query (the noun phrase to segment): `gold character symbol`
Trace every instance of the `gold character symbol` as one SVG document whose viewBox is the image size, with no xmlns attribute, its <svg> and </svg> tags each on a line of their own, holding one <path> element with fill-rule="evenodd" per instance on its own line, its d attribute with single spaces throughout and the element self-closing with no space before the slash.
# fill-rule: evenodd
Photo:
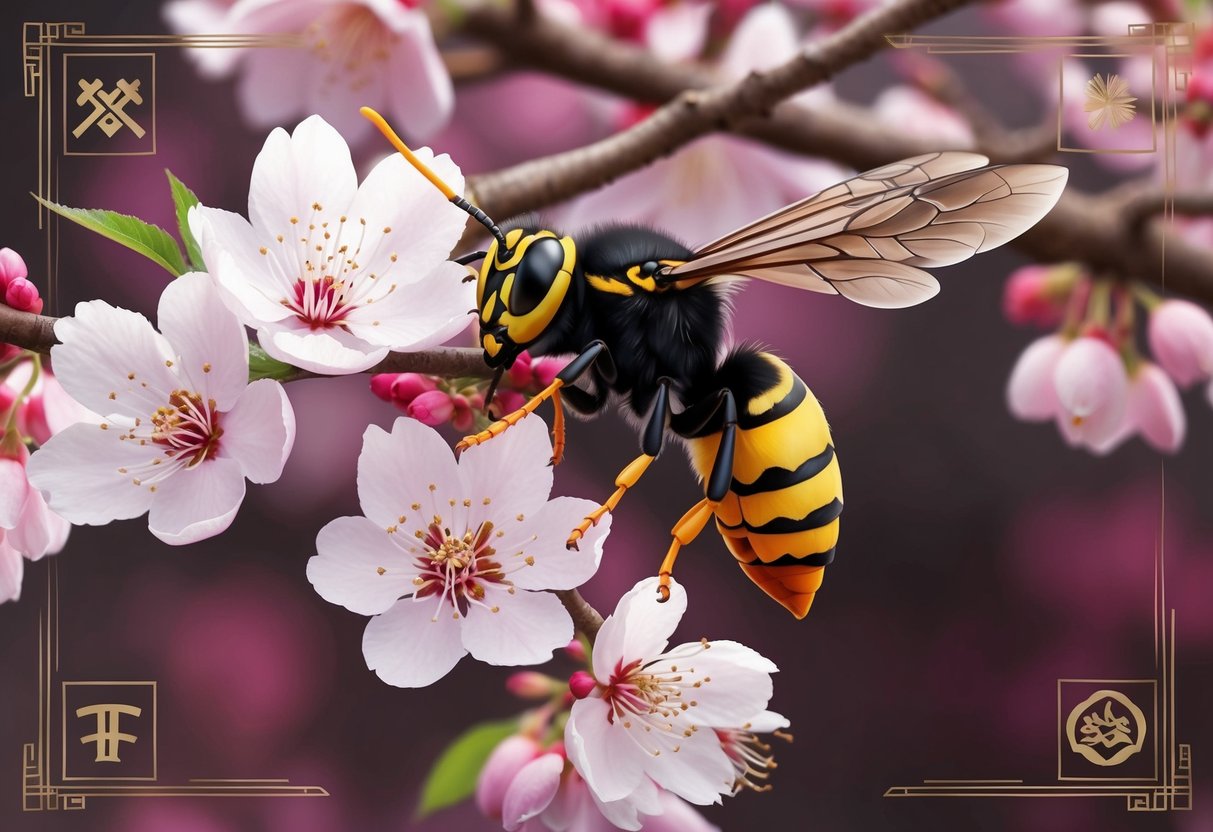
<svg viewBox="0 0 1213 832">
<path fill-rule="evenodd" d="M 140 716 L 142 711 L 140 707 L 122 704 L 98 704 L 76 709 L 76 716 L 80 718 L 95 714 L 97 721 L 97 729 L 95 733 L 80 738 L 81 744 L 96 743 L 96 762 L 121 762 L 118 756 L 119 743 L 124 742 L 133 744 L 138 740 L 135 735 L 121 732 L 119 723 L 120 715 L 124 714 L 136 717 Z"/>
<path fill-rule="evenodd" d="M 111 139 L 125 125 L 140 139 L 145 135 L 145 130 L 124 110 L 128 104 L 140 105 L 143 101 L 139 89 L 142 82 L 138 79 L 128 83 L 125 79 L 119 79 L 112 91 L 102 90 L 103 82 L 99 79 L 88 81 L 79 78 L 78 84 L 81 90 L 76 100 L 77 105 L 93 104 L 93 109 L 72 131 L 72 135 L 78 138 L 95 123 Z"/>
</svg>

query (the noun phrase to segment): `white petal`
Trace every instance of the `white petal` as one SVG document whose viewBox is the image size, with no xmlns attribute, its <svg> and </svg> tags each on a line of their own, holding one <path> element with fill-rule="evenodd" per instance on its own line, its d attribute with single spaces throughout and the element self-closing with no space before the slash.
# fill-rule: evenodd
<svg viewBox="0 0 1213 832">
<path fill-rule="evenodd" d="M 704 805 L 720 802 L 720 795 L 731 792 L 735 778 L 733 767 L 714 731 L 703 730 L 678 738 L 678 752 L 668 751 L 660 756 L 651 756 L 646 767 L 650 777 L 662 788 L 692 803 Z"/>
<path fill-rule="evenodd" d="M 796 24 L 787 8 L 777 4 L 761 4 L 750 11 L 742 18 L 729 41 L 721 61 L 725 74 L 734 78 L 741 78 L 751 71 L 770 69 L 792 57 L 797 51 Z"/>
<path fill-rule="evenodd" d="M 540 756 L 523 767 L 514 778 L 504 796 L 502 812 L 502 823 L 507 832 L 515 832 L 523 823 L 537 816 L 547 808 L 558 791 L 565 758 L 558 754 L 548 753 Z"/>
<path fill-rule="evenodd" d="M 18 524 L 30 490 L 27 478 L 25 464 L 20 460 L 8 458 L 0 458 L 0 528 L 11 529 Z"/>
<path fill-rule="evenodd" d="M 268 236 L 265 241 L 243 217 L 236 213 L 198 205 L 189 210 L 190 229 L 197 239 L 211 276 L 215 280 L 223 302 L 246 326 L 256 326 L 264 322 L 276 321 L 291 317 L 292 313 L 279 300 L 290 291 L 286 279 L 294 275 L 295 265 L 281 262 L 286 258 L 281 245 Z M 264 245 L 268 254 L 259 254 Z"/>
<path fill-rule="evenodd" d="M 544 507 L 551 492 L 554 473 L 550 464 L 552 448 L 547 426 L 542 419 L 533 414 L 490 441 L 467 449 L 460 457 L 459 468 L 471 490 L 473 522 L 486 518 L 509 535 L 511 523 L 515 526 Z M 482 496 L 491 498 L 489 505 L 484 506 Z"/>
<path fill-rule="evenodd" d="M 611 515 L 607 515 L 582 538 L 577 549 L 568 551 L 565 544 L 570 532 L 586 515 L 598 506 L 593 501 L 570 497 L 557 497 L 542 507 L 523 525 L 528 538 L 534 536 L 534 540 L 525 539 L 519 550 L 534 563 L 520 567 L 510 577 L 518 588 L 534 590 L 572 589 L 588 581 L 596 572 L 600 563 L 604 543 L 610 529 Z M 509 557 L 515 553 L 502 547 L 498 552 Z"/>
<path fill-rule="evenodd" d="M 446 604 L 440 607 L 431 598 L 421 603 L 406 599 L 398 602 L 387 612 L 371 619 L 364 634 L 363 651 L 367 664 L 384 682 L 400 687 L 422 687 L 433 683 L 448 673 L 465 653 L 460 638 L 460 623 Z"/>
<path fill-rule="evenodd" d="M 454 107 L 454 92 L 452 82 L 436 46 L 426 17 L 419 14 L 417 27 L 393 49 L 389 62 L 391 77 L 395 81 L 388 86 L 393 114 L 409 134 L 424 139 L 443 127 L 450 118 Z"/>
<path fill-rule="evenodd" d="M 221 426 L 224 431 L 219 444 L 219 456 L 232 458 L 238 461 L 244 476 L 252 482 L 261 484 L 277 481 L 291 451 L 295 435 L 295 421 L 294 412 L 283 385 L 276 381 L 263 379 L 247 385 L 232 409 L 221 415 Z"/>
<path fill-rule="evenodd" d="M 709 648 L 689 658 L 673 658 L 656 663 L 655 668 L 668 667 L 671 663 L 678 667 L 688 685 L 700 680 L 701 684 L 695 691 L 696 706 L 686 713 L 698 724 L 721 728 L 741 726 L 753 716 L 766 708 L 773 691 L 771 674 L 776 671 L 775 665 L 752 649 L 733 641 L 714 641 Z M 688 644 L 670 651 L 676 655 L 684 649 L 694 650 L 698 645 Z"/>
<path fill-rule="evenodd" d="M 714 7 L 713 3 L 681 2 L 672 5 L 656 7 L 645 28 L 644 37 L 646 46 L 658 57 L 667 62 L 674 63 L 698 58 L 707 40 L 709 23 Z"/>
<path fill-rule="evenodd" d="M 360 306 L 350 312 L 345 320 L 350 332 L 368 343 L 400 351 L 416 351 L 438 345 L 459 334 L 476 318 L 468 310 L 475 306 L 475 284 L 462 282 L 468 273 L 466 268 L 450 261 L 443 261 L 421 280 L 413 284 L 399 286 L 373 303 Z"/>
<path fill-rule="evenodd" d="M 606 619 L 597 637 L 593 654 L 594 676 L 601 681 L 608 679 L 617 662 L 622 658 L 626 663 L 638 659 L 652 659 L 662 653 L 686 609 L 687 599 L 685 590 L 671 579 L 669 602 L 659 603 L 657 592 L 658 578 L 650 578 L 640 582 L 620 599 L 614 613 Z"/>
<path fill-rule="evenodd" d="M 776 712 L 765 710 L 759 714 L 743 722 L 740 727 L 755 734 L 768 734 L 790 727 L 790 722 L 786 717 Z"/>
<path fill-rule="evenodd" d="M 1041 421 L 1054 418 L 1059 406 L 1053 375 L 1054 369 L 1068 342 L 1060 336 L 1053 335 L 1038 339 L 1028 346 L 1018 358 L 1010 377 L 1007 389 L 1008 406 L 1014 416 L 1024 421 Z"/>
<path fill-rule="evenodd" d="M 149 512 L 149 531 L 158 538 L 169 545 L 182 545 L 195 542 L 219 534 L 230 526 L 244 498 L 246 485 L 239 463 L 234 460 L 222 458 L 211 458 L 193 468 L 178 471 L 160 483 Z"/>
<path fill-rule="evenodd" d="M 78 423 L 57 434 L 31 456 L 27 468 L 30 483 L 44 493 L 52 510 L 74 524 L 102 525 L 118 519 L 134 518 L 147 511 L 154 496 L 147 486 L 134 486 L 131 475 L 120 472 L 120 468 L 133 468 L 151 462 L 159 453 L 130 442 L 119 441 L 119 429 L 102 430 L 95 424 Z"/>
<path fill-rule="evenodd" d="M 76 305 L 74 317 L 62 318 L 55 324 L 55 333 L 61 343 L 52 348 L 51 355 L 56 376 L 69 395 L 81 404 L 99 414 L 146 418 L 158 407 L 167 403 L 169 393 L 179 386 L 177 377 L 166 362 L 172 362 L 175 355 L 167 340 L 156 333 L 145 316 L 96 300 Z"/>
<path fill-rule="evenodd" d="M 561 602 L 552 593 L 520 591 L 511 596 L 503 589 L 493 588 L 487 592 L 483 603 L 498 607 L 497 613 L 478 605 L 471 606 L 462 628 L 462 643 L 475 658 L 488 664 L 509 666 L 538 664 L 549 660 L 556 649 L 568 644 L 574 635 L 572 622 Z"/>
<path fill-rule="evenodd" d="M 86 421 L 94 423 L 101 422 L 101 417 L 89 410 L 69 396 L 54 376 L 44 367 L 41 383 L 44 413 L 47 427 L 52 436 L 60 432 L 68 426 L 77 422 Z"/>
<path fill-rule="evenodd" d="M 337 375 L 356 373 L 369 369 L 383 359 L 389 351 L 386 347 L 375 347 L 339 329 L 312 332 L 306 328 L 294 329 L 275 328 L 259 330 L 259 341 L 267 353 L 275 359 L 312 372 Z"/>
<path fill-rule="evenodd" d="M 286 234 L 291 230 L 290 218 L 297 215 L 303 223 L 311 212 L 313 203 L 320 203 L 327 213 L 343 214 L 357 191 L 357 178 L 348 147 L 338 132 L 319 116 L 313 115 L 301 122 L 289 137 L 281 130 L 274 130 L 267 139 L 254 164 L 249 196 L 249 216 L 253 226 L 261 233 Z"/>
<path fill-rule="evenodd" d="M 341 605 L 354 612 L 366 615 L 374 615 L 385 612 L 403 596 L 411 595 L 415 588 L 412 582 L 418 572 L 407 553 L 390 539 L 390 534 L 365 517 L 340 517 L 328 523 L 318 534 L 316 544 L 318 554 L 309 559 L 306 572 L 308 579 L 319 594 L 327 601 Z"/>
<path fill-rule="evenodd" d="M 659 792 L 660 804 L 658 811 L 645 818 L 643 827 L 646 832 L 720 832 L 719 828 L 709 823 L 700 813 L 678 797 L 668 792 Z"/>
<path fill-rule="evenodd" d="M 190 382 L 189 389 L 200 394 L 205 399 L 214 399 L 218 410 L 229 410 L 248 384 L 248 341 L 245 329 L 233 313 L 224 305 L 210 277 L 204 273 L 190 273 L 180 276 L 169 284 L 161 294 L 157 321 L 161 332 L 179 357 L 177 368 Z"/>
<path fill-rule="evenodd" d="M 66 541 L 70 527 L 68 523 L 48 508 L 40 492 L 34 488 L 30 488 L 20 520 L 16 526 L 5 535 L 8 542 L 23 555 L 32 560 L 37 560 L 48 554 L 54 554 L 61 550 Z"/>
<path fill-rule="evenodd" d="M 628 796 L 642 781 L 648 754 L 637 745 L 620 725 L 608 722 L 610 707 L 603 699 L 588 698 L 574 702 L 565 730 L 565 747 L 570 761 L 598 798 L 603 801 L 619 800 Z"/>
<path fill-rule="evenodd" d="M 419 510 L 422 521 L 416 526 L 423 529 L 433 515 L 441 515 L 452 529 L 463 528 L 464 509 L 459 501 L 453 509 L 448 502 L 465 494 L 462 473 L 457 466 L 451 449 L 435 430 L 407 417 L 398 417 L 390 434 L 374 424 L 366 429 L 358 462 L 357 486 L 363 513 L 382 528 L 398 523 L 401 514 L 411 519 L 408 525 L 412 528 Z M 412 508 L 414 502 L 422 506 L 418 511 Z"/>
<path fill-rule="evenodd" d="M 23 581 L 24 559 L 17 551 L 4 540 L 0 538 L 0 602 L 19 600 Z"/>
</svg>

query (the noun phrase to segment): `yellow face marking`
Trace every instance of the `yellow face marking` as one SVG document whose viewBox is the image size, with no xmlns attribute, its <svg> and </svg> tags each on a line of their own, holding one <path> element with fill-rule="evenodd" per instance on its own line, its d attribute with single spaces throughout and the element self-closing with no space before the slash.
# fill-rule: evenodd
<svg viewBox="0 0 1213 832">
<path fill-rule="evenodd" d="M 634 290 L 626 284 L 614 278 L 587 274 L 586 278 L 588 282 L 594 289 L 605 292 L 626 296 L 630 296 L 634 295 Z"/>
<path fill-rule="evenodd" d="M 526 344 L 538 338 L 552 322 L 566 295 L 572 280 L 572 271 L 576 256 L 575 245 L 572 239 L 568 236 L 559 239 L 564 252 L 564 258 L 561 268 L 544 298 L 533 310 L 524 315 L 514 315 L 507 311 L 502 312 L 499 321 L 506 326 L 510 339 L 517 344 Z M 532 239 L 543 237 L 556 237 L 551 231 L 540 231 Z M 503 286 L 502 294 L 506 293 L 507 286 Z M 512 282 L 507 277 L 507 283 L 512 286 Z M 524 249 L 529 241 L 522 244 Z"/>
<path fill-rule="evenodd" d="M 777 367 L 780 377 L 776 385 L 764 393 L 750 400 L 747 405 L 748 415 L 757 416 L 768 411 L 786 397 L 791 391 L 794 385 L 795 376 L 787 365 L 782 362 L 778 362 Z"/>
<path fill-rule="evenodd" d="M 496 306 L 498 295 L 495 294 L 490 296 L 487 303 L 483 308 L 481 314 L 481 320 L 486 323 L 491 321 Z"/>
<path fill-rule="evenodd" d="M 491 357 L 495 357 L 499 352 L 502 346 L 493 335 L 486 334 L 482 338 L 482 345 L 487 354 Z"/>
<path fill-rule="evenodd" d="M 503 282 L 498 295 L 508 309 L 511 304 L 511 300 L 513 284 L 516 276 L 516 272 L 510 272 Z"/>
<path fill-rule="evenodd" d="M 629 268 L 626 274 L 629 280 L 636 286 L 646 292 L 654 292 L 658 291 L 656 280 L 651 276 L 641 277 L 640 272 L 641 266 L 637 265 Z"/>
</svg>

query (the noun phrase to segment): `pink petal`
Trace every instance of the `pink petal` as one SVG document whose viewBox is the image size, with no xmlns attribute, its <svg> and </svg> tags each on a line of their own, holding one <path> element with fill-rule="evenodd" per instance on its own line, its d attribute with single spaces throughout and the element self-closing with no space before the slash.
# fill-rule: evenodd
<svg viewBox="0 0 1213 832">
<path fill-rule="evenodd" d="M 509 537 L 529 517 L 544 507 L 552 489 L 554 471 L 550 465 L 552 446 L 546 423 L 539 416 L 532 414 L 492 441 L 468 449 L 460 457 L 460 469 L 473 492 L 466 495 L 472 499 L 471 516 L 475 526 L 482 520 L 490 520 Z M 486 496 L 491 501 L 487 504 L 483 503 Z"/>
<path fill-rule="evenodd" d="M 677 742 L 679 749 L 677 753 L 664 753 L 658 757 L 650 757 L 645 769 L 658 786 L 692 803 L 706 805 L 719 802 L 721 794 L 731 794 L 734 777 L 733 766 L 723 749 L 714 731 L 701 730 L 679 738 Z"/>
<path fill-rule="evenodd" d="M 1082 444 L 1092 448 L 1103 445 L 1120 430 L 1125 416 L 1128 382 L 1123 363 L 1113 348 L 1101 339 L 1082 336 L 1069 344 L 1055 366 L 1054 379 L 1059 405 L 1057 420 L 1064 437 L 1073 444 Z"/>
<path fill-rule="evenodd" d="M 401 40 L 392 51 L 389 61 L 390 75 L 394 80 L 388 87 L 392 112 L 405 134 L 421 139 L 426 138 L 441 129 L 450 118 L 454 108 L 454 92 L 452 82 L 436 46 L 427 18 L 422 14 L 416 14 L 412 28 L 402 34 Z"/>
<path fill-rule="evenodd" d="M 467 493 L 463 475 L 456 463 L 451 449 L 436 431 L 406 417 L 399 417 L 393 424 L 390 434 L 377 426 L 368 426 L 364 434 L 362 450 L 358 459 L 357 488 L 364 515 L 381 528 L 400 523 L 400 516 L 421 518 L 418 527 L 424 527 L 433 515 L 440 514 L 452 529 L 467 527 L 466 512 L 457 498 Z M 449 505 L 449 499 L 457 499 L 454 508 Z M 414 510 L 412 504 L 420 505 L 420 509 Z"/>
<path fill-rule="evenodd" d="M 40 492 L 36 489 L 30 488 L 18 525 L 6 534 L 6 540 L 18 551 L 30 560 L 37 560 L 48 554 L 55 554 L 63 548 L 71 528 L 69 523 L 48 508 Z"/>
<path fill-rule="evenodd" d="M 526 540 L 518 550 L 534 561 L 519 566 L 510 576 L 517 588 L 535 590 L 573 589 L 588 581 L 596 572 L 600 563 L 603 547 L 611 525 L 611 515 L 607 515 L 582 538 L 577 549 L 568 551 L 566 544 L 569 533 L 590 512 L 598 507 L 593 501 L 570 497 L 557 497 L 538 510 L 526 525 L 519 536 Z"/>
<path fill-rule="evenodd" d="M 433 598 L 418 603 L 408 599 L 399 601 L 388 611 L 371 619 L 364 633 L 363 650 L 367 665 L 385 682 L 394 686 L 411 688 L 428 686 L 447 674 L 465 653 L 460 638 L 460 625 L 446 604 L 440 607 Z"/>
<path fill-rule="evenodd" d="M 650 578 L 640 582 L 620 599 L 613 614 L 607 618 L 596 640 L 592 662 L 595 677 L 601 682 L 609 678 L 617 662 L 622 659 L 625 663 L 639 659 L 652 659 L 662 653 L 686 610 L 687 598 L 685 590 L 676 581 L 671 581 L 669 601 L 665 603 L 659 603 L 657 594 L 658 578 Z"/>
<path fill-rule="evenodd" d="M 1007 390 L 1008 407 L 1016 418 L 1027 421 L 1041 421 L 1053 418 L 1059 406 L 1053 378 L 1056 365 L 1068 342 L 1059 335 L 1051 335 L 1037 340 L 1030 344 L 1019 357 L 1009 379 Z"/>
<path fill-rule="evenodd" d="M 523 767 L 514 778 L 504 797 L 502 812 L 503 825 L 507 832 L 514 832 L 526 821 L 536 817 L 548 807 L 559 789 L 565 759 L 561 755 L 548 753 L 540 756 Z"/>
<path fill-rule="evenodd" d="M 0 603 L 19 600 L 23 581 L 24 559 L 8 542 L 0 538 Z"/>
<path fill-rule="evenodd" d="M 468 271 L 457 263 L 442 261 L 424 278 L 413 284 L 399 286 L 395 291 L 372 304 L 358 307 L 346 319 L 348 330 L 369 344 L 386 347 L 396 351 L 418 351 L 442 344 L 464 331 L 476 319 L 468 310 L 475 306 L 475 284 L 462 282 Z"/>
<path fill-rule="evenodd" d="M 207 274 L 194 272 L 180 276 L 166 287 L 160 297 L 157 322 L 161 332 L 178 355 L 177 369 L 189 380 L 191 391 L 199 393 L 204 399 L 214 399 L 218 411 L 230 410 L 248 383 L 248 341 L 245 328 L 223 303 L 211 279 Z"/>
<path fill-rule="evenodd" d="M 342 517 L 329 522 L 318 534 L 316 545 L 318 554 L 309 559 L 306 572 L 308 579 L 321 597 L 330 602 L 341 605 L 354 612 L 365 615 L 376 615 L 387 611 L 402 597 L 411 595 L 416 587 L 411 583 L 418 573 L 408 553 L 382 528 L 364 517 Z"/>
<path fill-rule="evenodd" d="M 688 685 L 698 681 L 702 682 L 695 694 L 696 705 L 685 713 L 696 724 L 724 728 L 740 726 L 755 715 L 765 710 L 773 691 L 771 676 L 777 669 L 773 663 L 749 647 L 730 641 L 712 641 L 710 648 L 687 659 L 667 660 L 657 663 L 654 667 L 676 666 Z"/>
<path fill-rule="evenodd" d="M 796 32 L 796 23 L 786 8 L 777 4 L 764 3 L 749 11 L 739 23 L 730 40 L 721 62 L 725 73 L 732 78 L 741 78 L 750 71 L 770 69 L 790 58 L 799 48 Z"/>
<path fill-rule="evenodd" d="M 1129 416 L 1148 444 L 1158 450 L 1170 453 L 1176 452 L 1183 443 L 1186 425 L 1185 413 L 1178 391 L 1168 375 L 1155 365 L 1146 363 L 1138 368 L 1136 376 L 1130 385 L 1128 403 Z"/>
<path fill-rule="evenodd" d="M 646 832 L 720 832 L 719 828 L 708 822 L 703 816 L 684 801 L 671 793 L 663 792 L 661 796 L 662 814 L 646 817 L 642 829 Z"/>
<path fill-rule="evenodd" d="M 554 651 L 566 645 L 574 634 L 572 622 L 562 603 L 552 593 L 519 591 L 510 596 L 503 588 L 488 588 L 484 601 L 489 607 L 472 605 L 462 625 L 462 644 L 477 660 L 494 665 L 510 666 L 540 664 L 550 659 Z M 490 607 L 497 607 L 499 612 L 492 612 Z"/>
<path fill-rule="evenodd" d="M 588 698 L 574 702 L 565 730 L 565 746 L 569 759 L 589 787 L 601 801 L 622 800 L 635 790 L 643 779 L 648 753 L 640 748 L 620 725 L 608 722 L 610 707 L 603 699 Z"/>
<path fill-rule="evenodd" d="M 280 476 L 284 465 L 292 449 L 295 435 L 295 421 L 294 412 L 283 385 L 276 381 L 264 379 L 247 384 L 231 409 L 220 417 L 224 433 L 219 442 L 219 456 L 235 459 L 240 465 L 244 476 L 252 482 L 260 484 L 275 482 Z"/>
<path fill-rule="evenodd" d="M 475 795 L 477 806 L 486 817 L 500 819 L 507 790 L 520 770 L 541 753 L 541 748 L 535 740 L 521 733 L 509 737 L 497 745 L 489 756 L 478 777 Z"/>
<path fill-rule="evenodd" d="M 25 462 L 22 460 L 7 458 L 0 458 L 0 528 L 12 530 L 18 523 L 29 492 L 29 483 L 27 479 Z"/>
<path fill-rule="evenodd" d="M 199 205 L 191 208 L 188 217 L 191 231 L 197 239 L 211 276 L 216 283 L 224 304 L 247 326 L 256 326 L 267 321 L 277 321 L 294 316 L 280 301 L 284 289 L 273 273 L 276 264 L 271 259 L 279 256 L 278 244 L 266 255 L 261 255 L 262 237 L 245 218 L 235 213 Z M 264 244 L 276 241 L 268 234 Z"/>
<path fill-rule="evenodd" d="M 211 458 L 190 469 L 178 470 L 159 484 L 149 511 L 149 529 L 154 536 L 171 545 L 183 545 L 214 536 L 227 529 L 233 520 L 244 498 L 246 485 L 239 463 L 231 459 Z"/>
<path fill-rule="evenodd" d="M 311 331 L 302 326 L 288 328 L 275 325 L 258 330 L 258 340 L 269 356 L 285 363 L 320 374 L 341 375 L 363 372 L 381 361 L 389 351 L 387 347 L 371 345 L 356 336 L 336 328 L 320 331 Z"/>
<path fill-rule="evenodd" d="M 149 462 L 157 454 L 135 444 L 119 440 L 120 428 L 102 430 L 95 424 L 79 423 L 69 427 L 54 437 L 31 456 L 27 469 L 30 483 L 44 493 L 51 509 L 74 524 L 102 525 L 117 519 L 133 518 L 147 511 L 154 496 L 146 486 L 135 486 L 130 475 L 119 472 L 119 468 L 133 468 Z"/>
</svg>

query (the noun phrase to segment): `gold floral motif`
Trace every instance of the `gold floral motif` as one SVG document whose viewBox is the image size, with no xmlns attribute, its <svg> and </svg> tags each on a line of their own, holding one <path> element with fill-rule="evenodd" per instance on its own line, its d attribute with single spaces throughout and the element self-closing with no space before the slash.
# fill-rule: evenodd
<svg viewBox="0 0 1213 832">
<path fill-rule="evenodd" d="M 1129 95 L 1129 87 L 1127 81 L 1115 74 L 1104 75 L 1097 74 L 1087 82 L 1084 110 L 1088 115 L 1088 125 L 1091 130 L 1101 130 L 1106 126 L 1113 130 L 1117 129 L 1131 121 L 1136 115 L 1136 97 Z"/>
</svg>

